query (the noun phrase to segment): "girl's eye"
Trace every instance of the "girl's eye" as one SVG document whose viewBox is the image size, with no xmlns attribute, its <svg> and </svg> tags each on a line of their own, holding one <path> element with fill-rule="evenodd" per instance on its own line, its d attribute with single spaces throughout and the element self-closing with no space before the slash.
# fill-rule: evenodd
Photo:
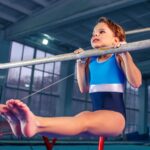
<svg viewBox="0 0 150 150">
<path fill-rule="evenodd" d="M 105 31 L 99 31 L 100 34 L 105 33 Z"/>
<path fill-rule="evenodd" d="M 98 35 L 96 34 L 102 34 L 106 32 L 104 30 L 100 30 L 99 33 L 98 32 L 94 32 L 93 31 L 92 36 Z"/>
</svg>

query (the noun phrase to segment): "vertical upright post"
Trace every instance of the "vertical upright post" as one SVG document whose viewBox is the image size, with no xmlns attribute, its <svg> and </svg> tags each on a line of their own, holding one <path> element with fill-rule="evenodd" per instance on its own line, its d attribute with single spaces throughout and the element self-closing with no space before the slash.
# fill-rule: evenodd
<svg viewBox="0 0 150 150">
<path fill-rule="evenodd" d="M 105 137 L 101 136 L 99 138 L 98 150 L 104 150 L 104 138 Z"/>
<path fill-rule="evenodd" d="M 0 31 L 0 64 L 5 62 L 9 61 L 11 46 L 11 42 L 5 39 L 4 34 L 5 36 L 4 32 Z M 4 92 L 3 92 L 5 88 L 6 85 L 5 84 L 7 79 L 8 69 L 3 69 L 5 70 L 0 70 L 0 103 L 5 103 L 4 94 Z"/>
<path fill-rule="evenodd" d="M 139 89 L 139 93 L 138 91 L 139 95 L 139 114 L 138 118 L 139 117 L 138 130 L 139 134 L 142 134 L 140 135 L 144 134 L 148 135 L 148 131 L 147 124 L 148 126 L 147 120 L 147 116 L 148 112 L 147 114 L 148 106 L 148 85 L 147 80 L 144 80 L 143 78 L 142 83 L 142 85 Z"/>
<path fill-rule="evenodd" d="M 55 138 L 52 139 L 52 143 L 50 143 L 48 137 L 44 136 L 42 136 L 44 142 L 47 149 L 48 150 L 52 150 L 53 147 L 56 142 L 57 139 Z"/>
</svg>

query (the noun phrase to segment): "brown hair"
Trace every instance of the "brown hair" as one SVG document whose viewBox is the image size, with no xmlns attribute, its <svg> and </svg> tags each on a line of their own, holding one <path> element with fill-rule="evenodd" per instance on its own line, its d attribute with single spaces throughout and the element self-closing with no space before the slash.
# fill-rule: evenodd
<svg viewBox="0 0 150 150">
<path fill-rule="evenodd" d="M 116 23 L 105 17 L 100 17 L 97 22 L 98 23 L 102 23 L 100 22 L 107 24 L 107 26 L 111 29 L 115 36 L 116 37 L 118 37 L 120 41 L 125 41 L 126 39 L 125 31 L 124 30 L 121 26 Z"/>
</svg>

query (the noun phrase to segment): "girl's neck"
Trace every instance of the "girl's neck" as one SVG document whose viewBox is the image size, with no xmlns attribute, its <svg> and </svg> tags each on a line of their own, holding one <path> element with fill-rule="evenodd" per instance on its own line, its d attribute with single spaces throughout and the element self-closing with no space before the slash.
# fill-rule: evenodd
<svg viewBox="0 0 150 150">
<path fill-rule="evenodd" d="M 113 55 L 111 54 L 108 54 L 98 57 L 99 62 L 100 61 L 104 61 L 111 57 Z"/>
<path fill-rule="evenodd" d="M 104 61 L 111 57 L 113 55 L 111 54 L 105 54 L 107 55 L 100 56 L 98 59 L 98 60 L 103 61 Z M 98 49 L 102 50 L 107 50 L 111 48 L 112 47 L 102 47 Z"/>
</svg>

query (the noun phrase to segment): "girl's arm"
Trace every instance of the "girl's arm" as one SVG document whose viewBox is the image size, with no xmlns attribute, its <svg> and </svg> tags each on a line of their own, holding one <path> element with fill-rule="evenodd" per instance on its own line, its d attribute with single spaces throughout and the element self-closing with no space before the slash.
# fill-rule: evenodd
<svg viewBox="0 0 150 150">
<path fill-rule="evenodd" d="M 88 85 L 87 87 L 88 84 L 86 78 L 86 70 L 85 72 L 86 66 L 86 60 L 84 59 L 85 60 L 80 59 L 78 60 L 77 61 L 77 65 L 76 63 L 77 71 L 77 80 L 79 88 L 81 93 L 88 92 Z M 80 49 L 75 50 L 74 53 L 77 54 L 82 53 L 84 50 L 80 48 Z"/>
<path fill-rule="evenodd" d="M 88 89 L 87 86 L 88 88 L 87 84 L 88 86 L 86 79 L 86 74 L 85 70 L 86 64 L 79 61 L 77 61 L 77 67 L 76 65 L 77 69 L 77 80 L 79 88 L 81 93 L 88 92 Z"/>
<path fill-rule="evenodd" d="M 124 52 L 126 53 L 118 54 L 117 57 L 118 58 L 122 68 L 124 72 L 129 83 L 135 88 L 141 87 L 140 86 L 142 83 L 142 76 L 140 71 L 137 67 L 133 61 L 133 60 L 130 54 L 128 53 L 130 52 Z"/>
</svg>

